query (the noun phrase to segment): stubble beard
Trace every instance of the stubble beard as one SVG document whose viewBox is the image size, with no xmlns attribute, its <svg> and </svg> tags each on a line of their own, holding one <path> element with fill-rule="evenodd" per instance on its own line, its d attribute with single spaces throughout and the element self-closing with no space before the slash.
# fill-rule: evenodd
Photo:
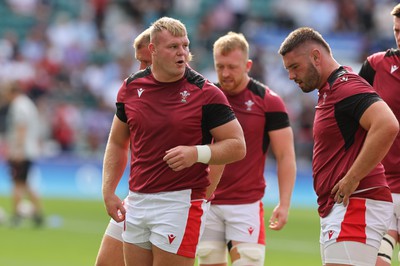
<svg viewBox="0 0 400 266">
<path fill-rule="evenodd" d="M 313 91 L 318 88 L 319 81 L 320 79 L 320 75 L 315 67 L 310 63 L 309 64 L 309 70 L 307 75 L 303 80 L 303 82 L 304 86 L 302 87 L 301 88 L 303 92 L 308 93 Z"/>
</svg>

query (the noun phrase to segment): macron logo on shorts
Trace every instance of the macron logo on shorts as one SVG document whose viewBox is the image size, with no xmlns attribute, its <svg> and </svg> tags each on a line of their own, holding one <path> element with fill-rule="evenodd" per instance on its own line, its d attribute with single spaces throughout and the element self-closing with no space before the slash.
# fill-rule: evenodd
<svg viewBox="0 0 400 266">
<path fill-rule="evenodd" d="M 248 230 L 248 231 L 251 236 L 254 230 L 254 228 L 253 227 L 249 227 Z"/>
<path fill-rule="evenodd" d="M 171 234 L 168 235 L 169 242 L 171 245 L 172 243 L 176 237 L 175 235 Z"/>
<path fill-rule="evenodd" d="M 333 236 L 334 232 L 333 230 L 329 230 L 328 232 L 328 236 L 330 240 L 332 236 Z"/>
</svg>

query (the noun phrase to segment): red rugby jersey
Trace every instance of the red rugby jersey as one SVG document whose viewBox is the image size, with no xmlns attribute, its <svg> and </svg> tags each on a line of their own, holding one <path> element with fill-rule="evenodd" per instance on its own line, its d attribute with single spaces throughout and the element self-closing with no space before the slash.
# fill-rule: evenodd
<svg viewBox="0 0 400 266">
<path fill-rule="evenodd" d="M 318 210 L 321 217 L 328 215 L 334 203 L 333 195 L 331 195 L 331 191 L 334 186 L 348 171 L 354 162 L 360 151 L 365 139 L 367 132 L 359 124 L 359 120 L 366 109 L 372 104 L 381 99 L 367 82 L 355 73 L 350 72 L 341 66 L 340 68 L 333 72 L 324 86 L 318 91 L 318 101 L 315 114 L 313 132 L 314 137 L 313 160 L 312 164 L 314 183 L 314 188 L 318 197 L 317 201 L 319 206 Z M 362 190 L 377 187 L 387 187 L 383 166 L 380 162 L 368 175 L 361 180 L 357 190 Z M 387 189 L 389 193 L 377 195 L 376 191 L 372 190 L 368 193 L 352 195 L 353 196 L 391 201 L 390 191 Z"/>
<path fill-rule="evenodd" d="M 251 203 L 263 198 L 266 185 L 264 174 L 264 168 L 269 142 L 268 131 L 279 129 L 290 126 L 287 112 L 283 100 L 275 93 L 267 87 L 259 82 L 251 78 L 245 90 L 236 95 L 226 95 L 243 129 L 246 142 L 246 148 L 247 152 L 245 158 L 239 161 L 226 165 L 221 179 L 215 192 L 215 197 L 212 201 L 212 204 L 242 204 Z"/>
<path fill-rule="evenodd" d="M 208 165 L 197 163 L 191 167 L 177 172 L 172 171 L 163 160 L 166 151 L 179 145 L 196 145 L 209 144 L 212 139 L 210 129 L 217 127 L 235 119 L 235 116 L 225 96 L 217 87 L 191 68 L 187 67 L 183 78 L 175 82 L 165 83 L 155 80 L 151 72 L 151 68 L 149 67 L 144 70 L 137 72 L 126 79 L 119 90 L 117 98 L 117 115 L 120 120 L 127 123 L 130 131 L 131 153 L 131 159 L 129 185 L 131 191 L 146 193 L 154 193 L 164 191 L 174 191 L 186 189 L 193 189 L 204 192 L 209 183 L 208 176 Z"/>
<path fill-rule="evenodd" d="M 372 55 L 367 58 L 362 67 L 359 74 L 371 84 L 380 96 L 389 106 L 399 121 L 400 121 L 400 49 L 390 49 L 384 52 L 379 52 Z M 388 153 L 382 161 L 385 168 L 385 172 L 390 189 L 394 193 L 400 193 L 400 133 L 396 138 Z"/>
</svg>

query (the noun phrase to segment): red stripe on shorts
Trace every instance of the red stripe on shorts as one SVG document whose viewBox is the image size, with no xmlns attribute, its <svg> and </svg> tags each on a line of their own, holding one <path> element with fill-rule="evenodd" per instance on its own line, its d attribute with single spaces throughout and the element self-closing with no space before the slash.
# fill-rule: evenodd
<svg viewBox="0 0 400 266">
<path fill-rule="evenodd" d="M 265 245 L 266 241 L 265 240 L 265 234 L 264 217 L 264 213 L 263 204 L 260 200 L 260 211 L 259 215 L 260 219 L 260 230 L 259 234 L 258 243 L 259 244 Z"/>
<path fill-rule="evenodd" d="M 366 199 L 351 199 L 348 206 L 343 220 L 341 224 L 341 230 L 338 237 L 336 241 L 338 242 L 343 241 L 354 241 L 364 243 L 366 243 L 366 234 L 365 230 L 366 226 Z"/>
<path fill-rule="evenodd" d="M 199 240 L 200 234 L 201 220 L 203 213 L 202 205 L 203 201 L 201 200 L 191 201 L 191 206 L 189 210 L 187 222 L 183 238 L 180 246 L 176 254 L 183 256 L 191 258 L 195 258 L 196 248 Z"/>
</svg>

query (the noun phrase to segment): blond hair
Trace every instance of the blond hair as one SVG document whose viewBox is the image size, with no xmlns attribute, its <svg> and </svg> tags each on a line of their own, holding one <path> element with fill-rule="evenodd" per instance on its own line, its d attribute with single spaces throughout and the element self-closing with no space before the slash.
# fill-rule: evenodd
<svg viewBox="0 0 400 266">
<path fill-rule="evenodd" d="M 391 15 L 395 16 L 400 18 L 400 4 L 397 4 L 393 9 L 391 12 Z"/>
<path fill-rule="evenodd" d="M 157 33 L 164 31 L 162 30 L 167 30 L 172 36 L 176 37 L 180 37 L 187 36 L 187 31 L 185 25 L 180 21 L 176 19 L 168 17 L 163 17 L 152 23 L 150 32 L 150 36 L 151 42 L 154 42 Z"/>
<path fill-rule="evenodd" d="M 222 55 L 225 55 L 236 49 L 240 49 L 245 55 L 247 59 L 249 55 L 249 45 L 246 39 L 242 33 L 238 33 L 230 31 L 225 35 L 216 40 L 213 46 L 214 55 L 218 50 Z"/>
<path fill-rule="evenodd" d="M 133 46 L 135 50 L 138 50 L 145 46 L 148 46 L 150 42 L 150 28 L 148 28 L 145 30 L 140 34 L 136 37 L 133 43 Z"/>
</svg>

